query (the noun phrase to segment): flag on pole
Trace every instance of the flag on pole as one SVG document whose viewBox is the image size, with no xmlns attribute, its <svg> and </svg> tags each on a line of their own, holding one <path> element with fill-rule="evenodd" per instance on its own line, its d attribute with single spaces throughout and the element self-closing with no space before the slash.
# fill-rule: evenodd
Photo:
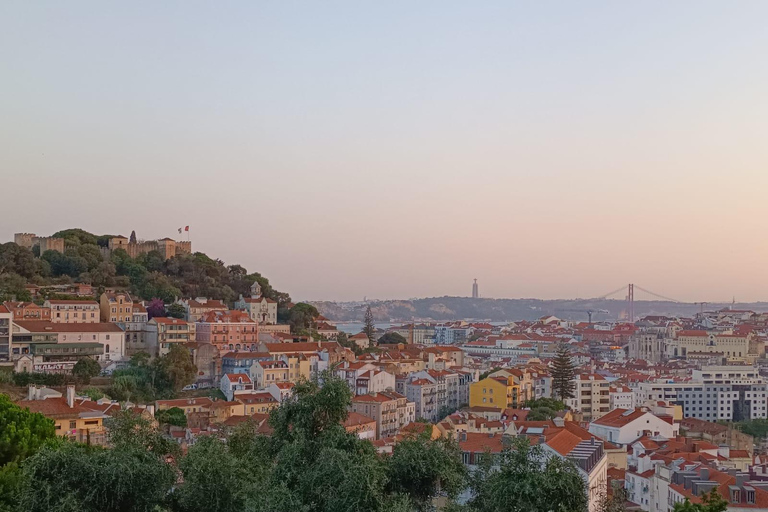
<svg viewBox="0 0 768 512">
<path fill-rule="evenodd" d="M 184 230 L 188 232 L 190 228 L 188 225 L 187 225 Z"/>
</svg>

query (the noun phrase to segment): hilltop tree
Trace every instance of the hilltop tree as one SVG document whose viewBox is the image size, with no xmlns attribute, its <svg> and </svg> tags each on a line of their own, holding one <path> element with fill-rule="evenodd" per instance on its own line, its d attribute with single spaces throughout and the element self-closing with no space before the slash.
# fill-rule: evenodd
<svg viewBox="0 0 768 512">
<path fill-rule="evenodd" d="M 558 345 L 551 372 L 552 378 L 552 386 L 553 394 L 561 401 L 575 397 L 574 393 L 575 385 L 573 381 L 576 371 L 570 352 L 569 346 L 562 342 Z"/>
<path fill-rule="evenodd" d="M 183 305 L 179 303 L 175 302 L 166 307 L 166 312 L 167 316 L 172 318 L 183 319 L 186 315 L 186 311 Z"/>
<path fill-rule="evenodd" d="M 363 331 L 368 337 L 369 341 L 373 344 L 376 340 L 374 339 L 375 335 L 375 329 L 374 318 L 372 310 L 369 304 L 366 309 L 364 320 L 364 326 Z"/>
<path fill-rule="evenodd" d="M 299 303 L 289 310 L 289 322 L 293 331 L 304 329 L 311 329 L 312 324 L 319 315 L 318 310 L 312 305 L 305 303 Z"/>
<path fill-rule="evenodd" d="M 30 301 L 32 297 L 29 291 L 25 288 L 26 280 L 20 275 L 13 273 L 6 273 L 4 274 L 0 274 L 0 302 L 9 300 Z"/>
</svg>

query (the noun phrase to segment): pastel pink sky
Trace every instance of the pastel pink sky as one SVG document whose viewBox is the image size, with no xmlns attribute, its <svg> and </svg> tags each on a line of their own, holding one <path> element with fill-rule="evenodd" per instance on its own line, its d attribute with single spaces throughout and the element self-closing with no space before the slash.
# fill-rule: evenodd
<svg viewBox="0 0 768 512">
<path fill-rule="evenodd" d="M 9 241 L 17 230 L 47 234 L 68 227 L 147 238 L 177 236 L 177 227 L 190 224 L 194 249 L 259 272 L 298 299 L 400 298 L 470 294 L 473 277 L 486 297 L 591 297 L 630 282 L 681 300 L 768 300 L 768 98 L 768 2 L 744 0 L 735 5 L 715 0 L 682 2 L 408 2 L 132 2 L 119 4 L 10 1 L 0 5 L 0 238 Z"/>
</svg>

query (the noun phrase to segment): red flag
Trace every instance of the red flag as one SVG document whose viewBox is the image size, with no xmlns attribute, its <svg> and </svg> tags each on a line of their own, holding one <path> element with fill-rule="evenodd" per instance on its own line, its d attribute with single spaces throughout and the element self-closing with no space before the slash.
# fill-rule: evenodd
<svg viewBox="0 0 768 512">
<path fill-rule="evenodd" d="M 188 225 L 185 227 L 185 231 L 189 232 L 187 231 L 189 231 L 189 227 Z"/>
</svg>

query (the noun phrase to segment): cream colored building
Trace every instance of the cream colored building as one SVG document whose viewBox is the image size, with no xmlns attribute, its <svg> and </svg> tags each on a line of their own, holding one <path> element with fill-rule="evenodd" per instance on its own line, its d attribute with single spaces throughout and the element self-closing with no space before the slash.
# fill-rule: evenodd
<svg viewBox="0 0 768 512">
<path fill-rule="evenodd" d="M 99 305 L 96 301 L 80 300 L 52 300 L 45 300 L 44 307 L 51 309 L 51 322 L 56 323 L 100 323 L 100 309 Z"/>
<path fill-rule="evenodd" d="M 588 422 L 595 420 L 606 414 L 610 411 L 610 383 L 600 375 L 596 374 L 580 374 L 575 377 L 574 382 L 574 398 L 565 400 L 566 405 L 574 412 L 582 414 L 583 421 Z"/>
<path fill-rule="evenodd" d="M 755 360 L 765 353 L 765 346 L 753 333 L 743 334 L 734 334 L 730 332 L 713 332 L 701 330 L 682 330 L 677 332 L 677 338 L 669 342 L 667 348 L 668 356 L 687 358 L 690 354 L 713 353 L 721 353 L 730 362 L 743 362 L 749 364 L 753 364 Z"/>
</svg>

